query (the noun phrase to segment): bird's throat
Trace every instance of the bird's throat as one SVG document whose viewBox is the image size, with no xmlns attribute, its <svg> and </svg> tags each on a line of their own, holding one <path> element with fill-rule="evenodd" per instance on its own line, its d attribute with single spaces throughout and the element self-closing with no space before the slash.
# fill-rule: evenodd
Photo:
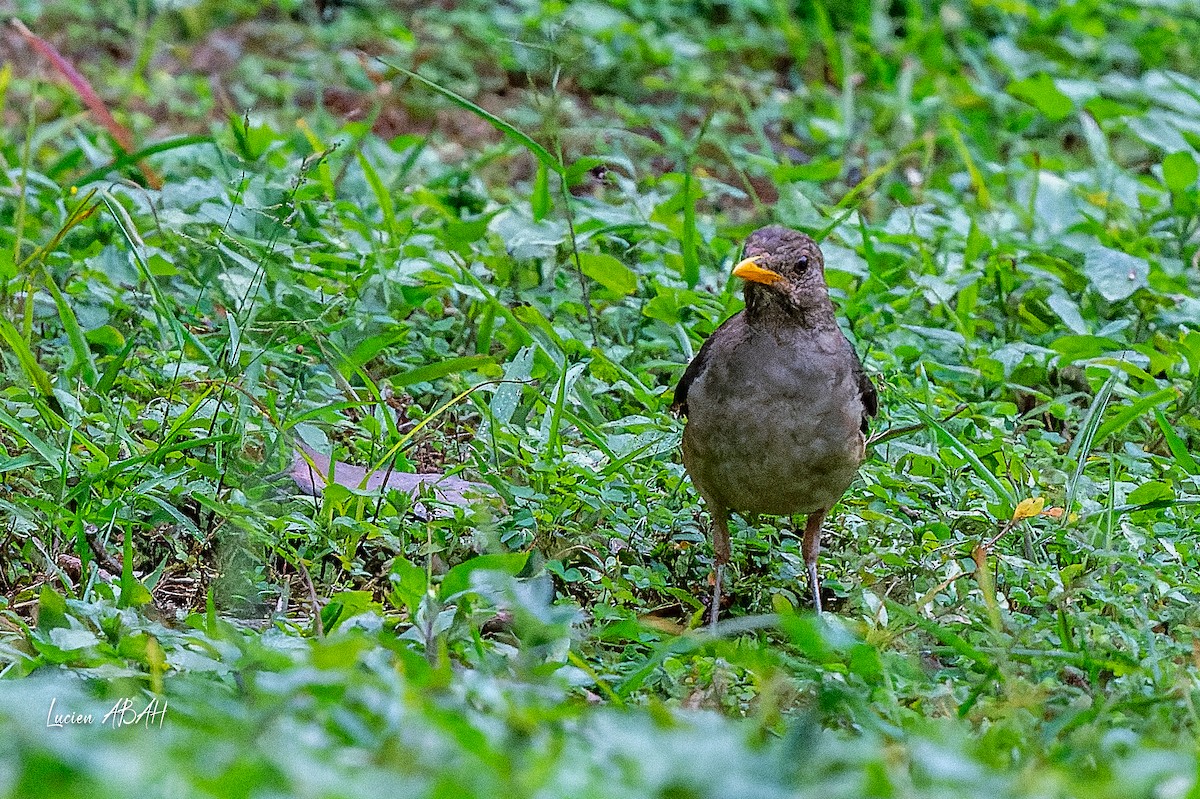
<svg viewBox="0 0 1200 799">
<path fill-rule="evenodd" d="M 746 320 L 752 328 L 776 330 L 783 328 L 815 329 L 825 327 L 837 327 L 834 309 L 827 295 L 788 293 L 771 286 L 747 284 L 745 288 Z"/>
</svg>

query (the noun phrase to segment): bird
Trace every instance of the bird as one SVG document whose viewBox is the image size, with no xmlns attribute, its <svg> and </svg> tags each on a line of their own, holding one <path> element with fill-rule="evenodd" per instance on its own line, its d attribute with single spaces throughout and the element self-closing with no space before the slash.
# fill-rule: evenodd
<svg viewBox="0 0 1200 799">
<path fill-rule="evenodd" d="M 684 372 L 675 389 L 671 408 L 686 418 L 682 441 L 682 461 L 710 514 L 714 557 L 714 582 L 709 621 L 717 624 L 724 572 L 731 555 L 728 525 L 731 511 L 747 516 L 807 514 L 802 549 L 815 612 L 823 612 L 817 568 L 822 523 L 855 477 L 865 457 L 868 420 L 878 414 L 878 393 L 853 347 L 840 328 L 824 276 L 824 256 L 814 240 L 802 232 L 773 224 L 750 233 L 732 274 L 744 281 L 745 308 L 720 325 L 707 339 Z"/>
</svg>

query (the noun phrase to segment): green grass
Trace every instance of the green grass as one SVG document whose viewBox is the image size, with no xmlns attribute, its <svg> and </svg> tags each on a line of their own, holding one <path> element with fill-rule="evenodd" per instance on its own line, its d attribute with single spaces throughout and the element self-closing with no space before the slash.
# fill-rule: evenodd
<svg viewBox="0 0 1200 799">
<path fill-rule="evenodd" d="M 1200 528 L 1200 276 L 1196 264 L 1200 184 L 1200 20 L 1183 4 L 901 3 L 494 3 L 346 5 L 324 22 L 303 3 L 88 4 L 17 4 L 19 19 L 74 65 L 113 115 L 108 123 L 15 31 L 5 35 L 0 86 L 0 678 L 0 794 L 16 796 L 832 796 L 1192 797 L 1198 794 L 1197 532 Z M 702 626 L 710 560 L 706 515 L 677 458 L 680 423 L 668 413 L 672 385 L 705 336 L 741 304 L 729 270 L 746 233 L 773 221 L 821 235 L 836 304 L 881 393 L 880 442 L 828 526 L 821 569 L 833 614 L 811 616 L 798 540 L 790 520 L 735 521 L 730 608 L 715 637 Z M 300 444 L 371 469 L 453 471 L 488 484 L 496 495 L 426 519 L 403 493 L 336 486 L 314 500 L 285 477 Z M 48 728 L 50 707 L 93 721 Z M 1043 513 L 1014 521 L 1019 503 L 1040 496 Z"/>
</svg>

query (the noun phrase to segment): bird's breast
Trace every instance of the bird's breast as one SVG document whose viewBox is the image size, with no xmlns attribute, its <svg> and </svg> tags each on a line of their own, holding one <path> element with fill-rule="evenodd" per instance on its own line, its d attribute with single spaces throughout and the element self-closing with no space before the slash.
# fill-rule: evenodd
<svg viewBox="0 0 1200 799">
<path fill-rule="evenodd" d="M 713 358 L 689 390 L 689 416 L 684 438 L 684 463 L 700 490 L 737 511 L 787 515 L 830 508 L 847 488 L 864 456 L 864 439 L 860 429 L 863 408 L 854 371 L 858 358 L 840 333 L 818 340 L 802 337 L 784 342 L 771 337 L 742 337 L 718 358 Z"/>
</svg>

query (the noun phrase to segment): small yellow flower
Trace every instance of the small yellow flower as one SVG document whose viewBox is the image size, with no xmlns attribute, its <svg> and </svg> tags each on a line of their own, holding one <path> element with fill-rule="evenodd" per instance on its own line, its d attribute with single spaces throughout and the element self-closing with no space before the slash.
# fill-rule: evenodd
<svg viewBox="0 0 1200 799">
<path fill-rule="evenodd" d="M 1014 512 L 1012 519 L 1013 522 L 1019 521 L 1023 519 L 1035 517 L 1041 513 L 1045 504 L 1045 499 L 1042 497 L 1026 498 L 1019 502 Z"/>
</svg>

